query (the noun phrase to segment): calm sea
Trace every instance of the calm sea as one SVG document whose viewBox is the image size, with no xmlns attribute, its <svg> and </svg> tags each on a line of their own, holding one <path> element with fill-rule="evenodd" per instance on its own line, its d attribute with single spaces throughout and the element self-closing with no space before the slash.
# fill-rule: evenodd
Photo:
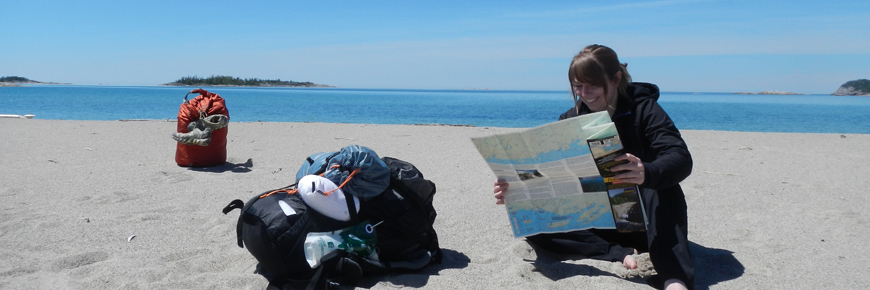
<svg viewBox="0 0 870 290">
<path fill-rule="evenodd" d="M 557 120 L 559 115 L 573 105 L 569 91 L 496 91 L 297 88 L 263 88 L 208 87 L 203 88 L 221 95 L 226 101 L 232 122 L 315 122 L 393 124 L 441 124 L 510 127 L 533 127 Z M 659 102 L 680 129 L 766 132 L 870 133 L 870 97 L 818 95 L 739 95 L 727 93 L 697 93 L 663 92 Z M 74 120 L 175 119 L 184 96 L 192 87 L 122 87 L 38 85 L 21 87 L 0 87 L 0 114 L 33 114 L 39 119 Z"/>
</svg>

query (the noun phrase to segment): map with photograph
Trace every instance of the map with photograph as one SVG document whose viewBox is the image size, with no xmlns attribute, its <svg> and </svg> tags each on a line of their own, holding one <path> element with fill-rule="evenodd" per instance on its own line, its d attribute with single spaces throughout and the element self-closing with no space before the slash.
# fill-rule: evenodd
<svg viewBox="0 0 870 290">
<path fill-rule="evenodd" d="M 479 152 L 498 178 L 507 181 L 510 189 L 505 196 L 505 205 L 515 237 L 522 237 L 539 233 L 565 232 L 591 228 L 616 228 L 612 205 L 604 182 L 593 159 L 588 140 L 618 135 L 606 111 L 580 116 L 516 132 L 472 139 Z M 607 144 L 605 151 L 622 146 L 618 144 Z"/>
<path fill-rule="evenodd" d="M 615 226 L 610 204 L 606 194 L 588 194 L 582 198 L 570 197 L 519 201 L 506 205 L 515 236 L 526 236 L 537 233 L 546 232 L 564 232 L 576 230 L 580 228 L 614 228 Z"/>
</svg>

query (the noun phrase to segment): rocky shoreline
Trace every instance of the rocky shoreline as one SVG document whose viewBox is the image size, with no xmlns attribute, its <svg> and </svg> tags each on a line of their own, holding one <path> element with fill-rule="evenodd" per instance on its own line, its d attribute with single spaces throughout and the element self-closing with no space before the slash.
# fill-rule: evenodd
<svg viewBox="0 0 870 290">
<path fill-rule="evenodd" d="M 24 86 L 29 84 L 40 85 L 72 85 L 69 83 L 64 83 L 48 82 L 28 81 L 26 82 L 0 82 L 0 87 L 17 87 Z"/>
<path fill-rule="evenodd" d="M 866 79 L 859 79 L 855 80 L 849 81 L 839 87 L 832 95 L 841 96 L 870 96 L 870 80 Z"/>
<path fill-rule="evenodd" d="M 870 92 L 866 92 L 858 90 L 852 87 L 841 87 L 831 95 L 840 96 L 870 96 Z"/>
</svg>

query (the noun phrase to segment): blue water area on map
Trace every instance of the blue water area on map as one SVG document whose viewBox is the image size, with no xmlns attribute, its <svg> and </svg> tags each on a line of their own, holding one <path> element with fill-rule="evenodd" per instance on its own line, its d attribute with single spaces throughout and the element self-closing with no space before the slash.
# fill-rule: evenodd
<svg viewBox="0 0 870 290">
<path fill-rule="evenodd" d="M 562 232 L 579 229 L 577 227 L 590 228 L 615 228 L 613 216 L 607 208 L 600 207 L 609 207 L 609 205 L 594 205 L 583 209 L 578 209 L 575 213 L 563 215 L 559 215 L 555 213 L 541 210 L 535 211 L 524 209 L 515 210 L 509 209 L 509 217 L 516 222 L 517 227 L 514 228 L 514 236 L 525 236 L 533 233 L 556 232 Z M 582 226 L 579 220 L 584 213 L 591 210 L 594 211 L 602 211 L 604 214 L 599 215 L 596 219 L 583 221 Z M 561 226 L 555 227 L 550 224 L 564 221 L 570 221 Z M 524 220 L 525 217 L 535 217 L 535 220 Z"/>
<path fill-rule="evenodd" d="M 533 127 L 556 121 L 561 113 L 572 107 L 572 97 L 568 91 L 504 91 L 436 90 L 349 89 L 329 88 L 262 88 L 206 87 L 210 91 L 217 93 L 225 99 L 232 122 L 314 122 L 392 124 L 443 124 L 506 127 Z M 726 93 L 675 93 L 663 92 L 659 102 L 680 129 L 770 132 L 870 133 L 870 97 L 818 95 L 741 95 Z M 20 87 L 0 87 L 0 114 L 35 114 L 37 119 L 78 120 L 175 119 L 184 95 L 193 88 L 185 87 L 127 87 L 48 85 L 33 85 Z"/>
</svg>

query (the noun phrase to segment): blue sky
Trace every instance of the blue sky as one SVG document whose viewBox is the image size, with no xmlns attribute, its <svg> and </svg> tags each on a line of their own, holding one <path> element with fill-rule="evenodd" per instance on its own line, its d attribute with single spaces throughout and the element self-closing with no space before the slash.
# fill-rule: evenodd
<svg viewBox="0 0 870 290">
<path fill-rule="evenodd" d="M 36 80 L 89 85 L 158 85 L 186 76 L 230 75 L 235 77 L 308 81 L 348 88 L 480 89 L 509 90 L 567 90 L 567 66 L 574 54 L 589 43 L 614 47 L 636 81 L 657 83 L 663 91 L 756 92 L 767 90 L 828 94 L 847 81 L 870 77 L 870 1 L 540 1 L 337 1 L 22 1 L 0 0 L 0 76 L 21 76 Z"/>
</svg>

